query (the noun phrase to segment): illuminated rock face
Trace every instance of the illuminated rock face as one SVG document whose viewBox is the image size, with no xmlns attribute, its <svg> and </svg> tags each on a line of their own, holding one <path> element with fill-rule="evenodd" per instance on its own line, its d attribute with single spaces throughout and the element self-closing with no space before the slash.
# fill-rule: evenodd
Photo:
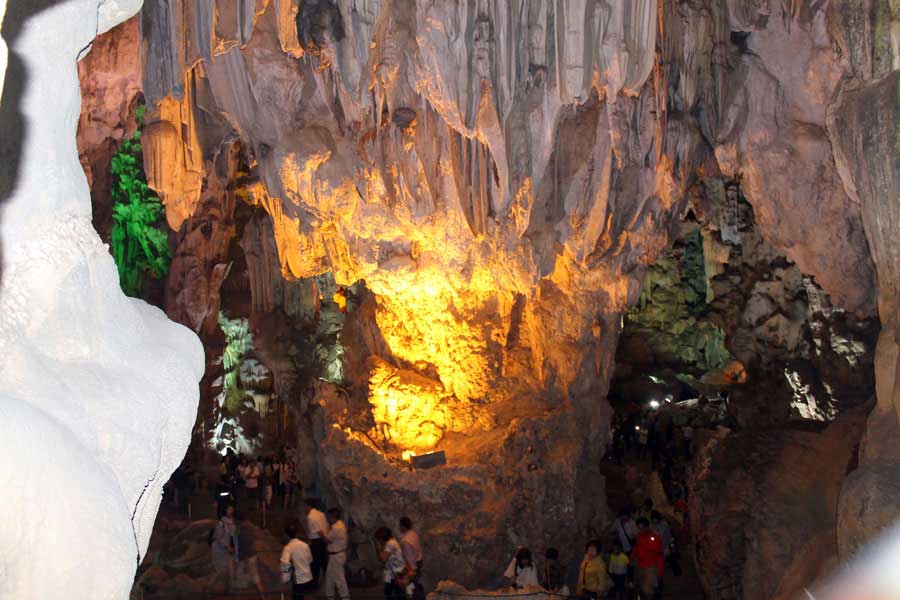
<svg viewBox="0 0 900 600">
<path fill-rule="evenodd" d="M 141 2 L 129 0 L 6 3 L 0 0 L 4 60 L 9 45 L 9 63 L 0 62 L 0 74 L 6 71 L 0 115 L 0 202 L 3 206 L 0 299 L 0 348 L 4 357 L 0 373 L 0 408 L 5 426 L 0 445 L 0 496 L 5 516 L 0 523 L 0 598 L 126 598 L 138 563 L 146 551 L 165 481 L 181 460 L 188 445 L 197 402 L 196 383 L 203 369 L 198 341 L 187 330 L 167 320 L 161 311 L 121 293 L 113 260 L 91 226 L 91 203 L 74 141 L 80 101 L 76 61 L 94 37 L 138 11 Z"/>
<path fill-rule="evenodd" d="M 826 6 L 733 1 L 501 2 L 356 1 L 184 3 L 173 1 L 149 5 L 143 14 L 145 91 L 152 109 L 146 134 L 148 179 L 163 195 L 170 224 L 178 229 L 200 204 L 199 168 L 209 172 L 223 142 L 239 136 L 249 155 L 248 201 L 268 212 L 283 276 L 298 279 L 331 271 L 341 286 L 362 280 L 374 296 L 364 308 L 373 322 L 345 329 L 352 398 L 321 393 L 316 466 L 328 493 L 351 509 L 355 522 L 367 527 L 409 511 L 446 553 L 436 560 L 446 574 L 468 581 L 502 563 L 508 549 L 520 543 L 574 548 L 603 525 L 602 479 L 595 469 L 607 429 L 605 397 L 621 314 L 637 297 L 643 270 L 668 244 L 688 189 L 700 175 L 746 175 L 745 191 L 758 216 L 762 234 L 847 310 L 871 315 L 873 275 L 860 209 L 841 185 L 825 126 L 828 103 L 847 67 L 830 42 L 834 15 Z M 445 449 L 450 467 L 411 475 L 392 462 L 405 450 Z M 449 550 L 462 531 L 471 547 Z"/>
<path fill-rule="evenodd" d="M 134 113 L 141 89 L 140 34 L 137 19 L 130 19 L 95 40 L 91 52 L 77 64 L 82 93 L 81 115 L 78 122 L 78 151 L 91 191 L 93 224 L 103 240 L 109 241 L 113 224 L 110 161 L 124 138 L 132 135 L 138 125 Z"/>
</svg>

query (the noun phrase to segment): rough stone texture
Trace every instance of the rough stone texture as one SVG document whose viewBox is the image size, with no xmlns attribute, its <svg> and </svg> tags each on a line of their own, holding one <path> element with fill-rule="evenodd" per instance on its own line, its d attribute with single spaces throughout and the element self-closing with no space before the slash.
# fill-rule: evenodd
<svg viewBox="0 0 900 600">
<path fill-rule="evenodd" d="M 741 426 L 755 426 L 790 419 L 830 420 L 842 411 L 869 402 L 874 392 L 872 358 L 879 324 L 875 318 L 860 318 L 836 306 L 812 277 L 805 275 L 760 235 L 752 210 L 745 202 L 739 188 L 718 179 L 706 179 L 693 204 L 704 227 L 704 254 L 709 282 L 707 319 L 719 324 L 727 334 L 727 347 L 747 369 L 749 385 L 735 387 L 728 408 Z"/>
<path fill-rule="evenodd" d="M 646 271 L 640 298 L 627 315 L 617 350 L 617 371 L 621 376 L 671 373 L 700 392 L 729 391 L 729 414 L 741 428 L 794 420 L 832 420 L 840 411 L 868 402 L 874 394 L 873 353 L 879 325 L 876 318 L 861 319 L 835 306 L 818 284 L 759 235 L 752 208 L 743 197 L 739 182 L 718 176 L 704 178 L 690 190 L 691 206 L 672 249 Z"/>
<path fill-rule="evenodd" d="M 112 208 L 110 162 L 124 138 L 133 134 L 137 126 L 134 113 L 141 89 L 140 36 L 137 19 L 130 19 L 117 27 L 97 37 L 91 45 L 91 51 L 77 64 L 82 96 L 81 115 L 79 119 L 77 136 L 79 155 L 91 192 L 93 223 L 102 240 L 108 242 L 112 226 Z"/>
<path fill-rule="evenodd" d="M 151 542 L 149 555 L 153 559 L 145 561 L 135 582 L 135 593 L 152 598 L 157 594 L 164 597 L 183 597 L 226 592 L 224 577 L 217 577 L 211 561 L 207 537 L 209 532 L 218 522 L 213 519 L 204 519 L 191 522 L 171 520 L 161 517 Z M 242 547 L 241 552 L 253 553 L 256 557 L 257 568 L 263 587 L 271 593 L 284 587 L 280 582 L 280 559 L 283 543 L 277 536 L 245 520 L 240 526 L 239 540 L 253 545 L 252 549 Z M 248 574 L 246 561 L 240 561 L 236 569 L 233 587 L 227 592 L 258 597 L 254 583 Z"/>
<path fill-rule="evenodd" d="M 0 378 L 0 412 L 6 425 L 0 447 L 5 458 L 0 469 L 0 498 L 6 515 L 0 524 L 0 598 L 124 598 L 129 594 L 136 566 L 148 545 L 164 482 L 182 459 L 189 440 L 197 396 L 195 385 L 202 367 L 199 344 L 187 330 L 168 321 L 160 310 L 121 294 L 114 262 L 90 225 L 90 197 L 76 148 L 75 131 L 80 108 L 76 60 L 94 37 L 137 11 L 140 1 L 71 0 L 67 2 L 11 2 L 0 32 L 10 51 L 0 110 L 0 202 L 4 206 L 0 235 L 3 249 L 0 289 L 0 349 L 4 357 Z"/>
<path fill-rule="evenodd" d="M 364 279 L 373 299 L 380 343 L 351 346 L 363 359 L 368 353 L 429 380 L 428 389 L 440 390 L 492 430 L 479 438 L 485 450 L 467 452 L 470 436 L 442 428 L 435 437 L 460 469 L 472 468 L 484 479 L 481 460 L 501 446 L 516 415 L 572 434 L 546 441 L 559 465 L 531 472 L 537 489 L 547 481 L 563 481 L 545 501 L 539 493 L 527 511 L 540 526 L 521 531 L 506 527 L 516 501 L 524 506 L 525 495 L 509 487 L 502 502 L 485 497 L 475 515 L 497 515 L 479 526 L 492 541 L 470 559 L 481 565 L 495 562 L 515 542 L 537 543 L 558 529 L 556 511 L 572 511 L 584 527 L 600 528 L 605 512 L 592 501 L 576 507 L 576 483 L 602 493 L 602 479 L 594 469 L 606 430 L 603 397 L 615 342 L 617 316 L 637 290 L 635 273 L 667 243 L 667 227 L 700 154 L 701 132 L 688 114 L 668 119 L 660 85 L 648 79 L 654 64 L 658 4 L 644 1 L 601 8 L 536 3 L 528 13 L 502 2 L 481 6 L 395 2 L 383 7 L 348 2 L 317 16 L 301 11 L 295 24 L 304 56 L 296 61 L 282 10 L 272 4 L 255 15 L 251 35 L 212 31 L 210 15 L 164 2 L 144 14 L 146 94 L 158 106 L 145 135 L 148 144 L 165 150 L 145 153 L 149 180 L 167 196 L 179 190 L 165 179 L 179 169 L 177 156 L 208 156 L 222 138 L 203 120 L 229 124 L 251 151 L 251 201 L 269 212 L 282 271 L 290 279 L 331 271 L 342 286 Z M 351 455 L 326 442 L 319 452 L 324 489 L 363 512 L 331 482 L 361 477 L 358 464 L 384 464 L 399 490 L 400 423 L 390 423 L 374 449 L 359 442 Z M 455 488 L 457 471 L 434 471 L 436 498 Z M 363 385 L 352 391 L 368 414 L 367 371 L 347 374 Z M 202 148 L 174 134 L 192 117 Z M 457 576 L 472 570 L 448 556 L 434 559 Z M 499 479 L 512 478 L 514 460 L 496 463 Z M 512 42 L 520 21 L 528 24 L 529 38 Z M 180 103 L 179 123 L 167 116 L 170 103 Z M 428 520 L 428 536 L 438 536 L 441 524 Z M 376 521 L 362 512 L 354 518 L 373 527 Z M 579 545 L 568 538 L 553 541 L 564 548 Z M 456 512 L 471 505 L 447 501 Z M 634 118 L 647 125 L 633 131 Z M 169 220 L 177 227 L 184 212 Z"/>
<path fill-rule="evenodd" d="M 855 447 L 864 430 L 865 411 L 855 410 L 841 416 L 820 434 L 783 429 L 732 433 L 723 432 L 709 441 L 698 453 L 689 478 L 691 527 L 695 541 L 695 560 L 708 599 L 785 600 L 799 597 L 804 587 L 830 570 L 837 562 L 836 526 L 841 526 L 836 516 L 836 507 L 844 478 L 855 459 Z"/>
<path fill-rule="evenodd" d="M 858 202 L 854 202 L 842 187 L 834 162 L 825 126 L 826 111 L 843 73 L 841 58 L 834 50 L 828 31 L 828 3 L 764 3 L 768 8 L 750 0 L 731 2 L 732 15 L 739 14 L 738 5 L 747 15 L 755 11 L 758 17 L 731 22 L 731 30 L 745 32 L 729 83 L 731 90 L 724 102 L 722 125 L 716 137 L 716 156 L 723 173 L 741 177 L 742 187 L 755 212 L 762 235 L 805 272 L 812 275 L 839 306 L 862 313 L 872 312 L 871 288 L 874 275 L 866 244 Z"/>
<path fill-rule="evenodd" d="M 877 406 L 870 417 L 862 454 L 862 466 L 849 477 L 842 496 L 839 516 L 842 527 L 839 540 L 842 552 L 853 552 L 897 517 L 898 492 L 895 484 L 900 458 L 897 448 L 898 431 L 897 416 L 900 409 L 900 389 L 897 376 L 900 358 L 900 304 L 898 300 L 900 269 L 900 234 L 897 225 L 900 214 L 900 153 L 896 144 L 900 134 L 900 112 L 897 101 L 900 84 L 896 29 L 900 24 L 900 14 L 886 2 L 877 2 L 865 10 L 851 2 L 841 2 L 835 8 L 835 21 L 839 40 L 846 49 L 856 78 L 845 83 L 830 113 L 828 126 L 833 140 L 837 165 L 847 191 L 862 207 L 863 219 L 878 278 L 877 300 L 882 329 L 875 355 Z M 855 9 L 870 17 L 867 22 L 853 13 Z"/>
</svg>

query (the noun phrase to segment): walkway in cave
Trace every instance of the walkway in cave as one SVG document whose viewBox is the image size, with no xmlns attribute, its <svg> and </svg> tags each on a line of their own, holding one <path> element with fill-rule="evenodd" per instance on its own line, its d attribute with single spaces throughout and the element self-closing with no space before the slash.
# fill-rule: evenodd
<svg viewBox="0 0 900 600">
<path fill-rule="evenodd" d="M 624 508 L 636 508 L 648 493 L 649 482 L 654 472 L 649 458 L 640 458 L 635 450 L 627 452 L 621 465 L 617 464 L 607 456 L 600 468 L 606 480 L 607 503 L 613 518 Z M 681 575 L 676 577 L 667 563 L 661 598 L 677 600 L 703 600 L 705 595 L 694 564 L 692 540 L 679 544 Z M 661 510 L 665 515 L 667 511 Z"/>
</svg>

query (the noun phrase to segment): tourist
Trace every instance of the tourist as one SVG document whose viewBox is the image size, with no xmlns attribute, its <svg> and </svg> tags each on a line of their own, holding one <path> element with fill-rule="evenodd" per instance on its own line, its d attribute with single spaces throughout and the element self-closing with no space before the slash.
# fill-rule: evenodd
<svg viewBox="0 0 900 600">
<path fill-rule="evenodd" d="M 659 536 L 663 549 L 666 562 L 670 567 L 674 575 L 679 576 L 681 573 L 680 562 L 676 544 L 668 522 L 662 516 L 659 512 L 654 510 L 651 514 L 651 529 Z"/>
<path fill-rule="evenodd" d="M 636 584 L 642 600 L 648 600 L 652 598 L 663 576 L 664 570 L 664 556 L 661 538 L 651 530 L 647 519 L 642 517 L 637 520 L 638 533 L 635 545 L 631 555 L 632 560 L 636 565 Z"/>
<path fill-rule="evenodd" d="M 292 600 L 303 600 L 305 592 L 312 588 L 312 578 L 311 569 L 312 555 L 309 546 L 299 538 L 299 528 L 296 523 L 290 522 L 285 527 L 285 532 L 289 540 L 283 549 L 280 559 L 281 581 L 292 584 Z"/>
<path fill-rule="evenodd" d="M 270 508 L 272 503 L 275 481 L 275 471 L 271 459 L 266 459 L 264 463 L 262 474 L 263 488 L 263 504 L 266 509 Z"/>
<path fill-rule="evenodd" d="M 293 508 L 295 504 L 296 491 L 299 482 L 296 475 L 296 467 L 292 459 L 286 458 L 281 465 L 279 476 L 283 486 L 283 510 L 287 511 L 289 508 Z"/>
<path fill-rule="evenodd" d="M 609 562 L 609 573 L 614 585 L 611 591 L 611 597 L 620 600 L 625 600 L 627 593 L 627 577 L 629 568 L 630 560 L 621 543 L 617 541 L 613 545 L 613 550 L 610 555 Z"/>
<path fill-rule="evenodd" d="M 559 553 L 557 549 L 551 547 L 546 550 L 544 566 L 542 575 L 542 585 L 547 591 L 555 593 L 563 589 L 563 579 L 564 575 L 562 567 L 559 560 Z"/>
<path fill-rule="evenodd" d="M 621 511 L 613 524 L 614 532 L 622 547 L 626 553 L 630 553 L 637 535 L 637 527 L 632 517 L 631 509 L 626 508 Z"/>
<path fill-rule="evenodd" d="M 637 428 L 638 439 L 639 449 L 639 457 L 641 460 L 645 459 L 647 455 L 648 435 L 648 431 L 646 423 L 642 421 L 642 422 Z"/>
<path fill-rule="evenodd" d="M 257 546 L 255 538 L 245 520 L 242 512 L 238 511 L 235 515 L 237 546 L 236 544 L 237 567 L 243 569 L 246 576 L 253 584 L 259 593 L 261 598 L 265 599 L 265 591 L 259 571 L 258 564 Z"/>
<path fill-rule="evenodd" d="M 607 568 L 600 553 L 600 542 L 595 540 L 589 542 L 586 546 L 586 552 L 580 567 L 576 593 L 581 598 L 595 600 L 603 597 L 606 589 Z"/>
<path fill-rule="evenodd" d="M 347 529 L 341 518 L 340 510 L 331 507 L 327 512 L 328 529 L 325 533 L 324 538 L 327 544 L 328 561 L 325 576 L 325 589 L 326 597 L 330 600 L 334 598 L 335 591 L 340 600 L 349 600 L 349 592 L 345 574 L 345 566 L 347 561 L 348 535 Z"/>
<path fill-rule="evenodd" d="M 413 528 L 412 520 L 407 516 L 402 516 L 399 521 L 400 543 L 406 563 L 412 574 L 411 580 L 406 590 L 407 597 L 424 597 L 424 592 L 421 588 L 419 581 L 424 557 L 420 539 L 417 532 Z"/>
<path fill-rule="evenodd" d="M 539 587 L 539 583 L 536 570 L 533 564 L 530 550 L 524 547 L 520 547 L 506 569 L 504 575 L 510 582 L 512 587 L 516 589 L 523 589 L 531 587 Z"/>
<path fill-rule="evenodd" d="M 314 498 L 305 498 L 304 504 L 307 520 L 307 532 L 313 559 L 312 564 L 312 588 L 318 589 L 322 577 L 327 568 L 328 556 L 324 537 L 328 527 L 328 523 L 324 514 L 315 508 L 316 502 Z"/>
<path fill-rule="evenodd" d="M 220 482 L 213 488 L 213 509 L 216 514 L 221 514 L 227 505 L 237 502 L 227 474 L 220 477 Z"/>
<path fill-rule="evenodd" d="M 638 510 L 637 517 L 645 519 L 649 523 L 651 515 L 653 511 L 654 507 L 654 503 L 651 497 L 646 497 L 640 509 Z"/>
<path fill-rule="evenodd" d="M 404 589 L 408 583 L 409 573 L 401 546 L 387 527 L 379 527 L 374 534 L 379 557 L 384 564 L 384 592 L 385 600 L 404 600 Z"/>
<path fill-rule="evenodd" d="M 236 467 L 233 471 L 233 478 L 238 485 L 235 485 L 235 491 L 238 498 L 238 503 L 243 505 L 247 495 L 246 491 L 245 478 L 247 471 L 247 462 L 245 457 L 241 457 Z"/>
<path fill-rule="evenodd" d="M 646 445 L 650 455 L 651 469 L 655 470 L 658 463 L 661 448 L 660 445 L 658 415 L 656 412 L 651 412 L 648 416 L 644 428 L 647 440 Z"/>
<path fill-rule="evenodd" d="M 234 519 L 235 507 L 231 504 L 223 506 L 217 523 L 210 537 L 210 544 L 212 555 L 212 562 L 216 575 L 215 580 L 220 581 L 224 578 L 226 591 L 230 589 L 234 580 L 235 563 L 237 556 L 237 548 L 236 527 Z"/>
<path fill-rule="evenodd" d="M 259 480 L 261 473 L 256 461 L 251 458 L 246 460 L 240 473 L 244 483 L 245 500 L 249 502 L 253 500 L 257 509 L 259 509 Z"/>
</svg>

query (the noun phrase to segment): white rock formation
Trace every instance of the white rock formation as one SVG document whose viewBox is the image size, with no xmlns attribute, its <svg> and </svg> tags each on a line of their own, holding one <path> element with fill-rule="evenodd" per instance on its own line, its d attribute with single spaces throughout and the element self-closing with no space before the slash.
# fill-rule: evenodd
<svg viewBox="0 0 900 600">
<path fill-rule="evenodd" d="M 137 564 L 147 547 L 164 483 L 181 460 L 189 441 L 203 365 L 201 346 L 187 330 L 168 321 L 161 311 L 120 293 L 114 261 L 92 228 L 89 192 L 78 159 L 74 135 L 81 101 L 75 62 L 96 35 L 138 11 L 140 0 L 69 0 L 37 3 L 0 1 L 0 15 L 7 13 L 2 31 L 10 62 L 0 122 L 0 155 L 5 165 L 0 177 L 2 276 L 0 287 L 0 417 L 5 427 L 0 439 L 0 504 L 5 512 L 0 527 L 0 598 L 127 598 Z M 0 74 L 5 70 L 7 56 L 0 52 Z M 9 139 L 23 130 L 22 139 Z"/>
</svg>

